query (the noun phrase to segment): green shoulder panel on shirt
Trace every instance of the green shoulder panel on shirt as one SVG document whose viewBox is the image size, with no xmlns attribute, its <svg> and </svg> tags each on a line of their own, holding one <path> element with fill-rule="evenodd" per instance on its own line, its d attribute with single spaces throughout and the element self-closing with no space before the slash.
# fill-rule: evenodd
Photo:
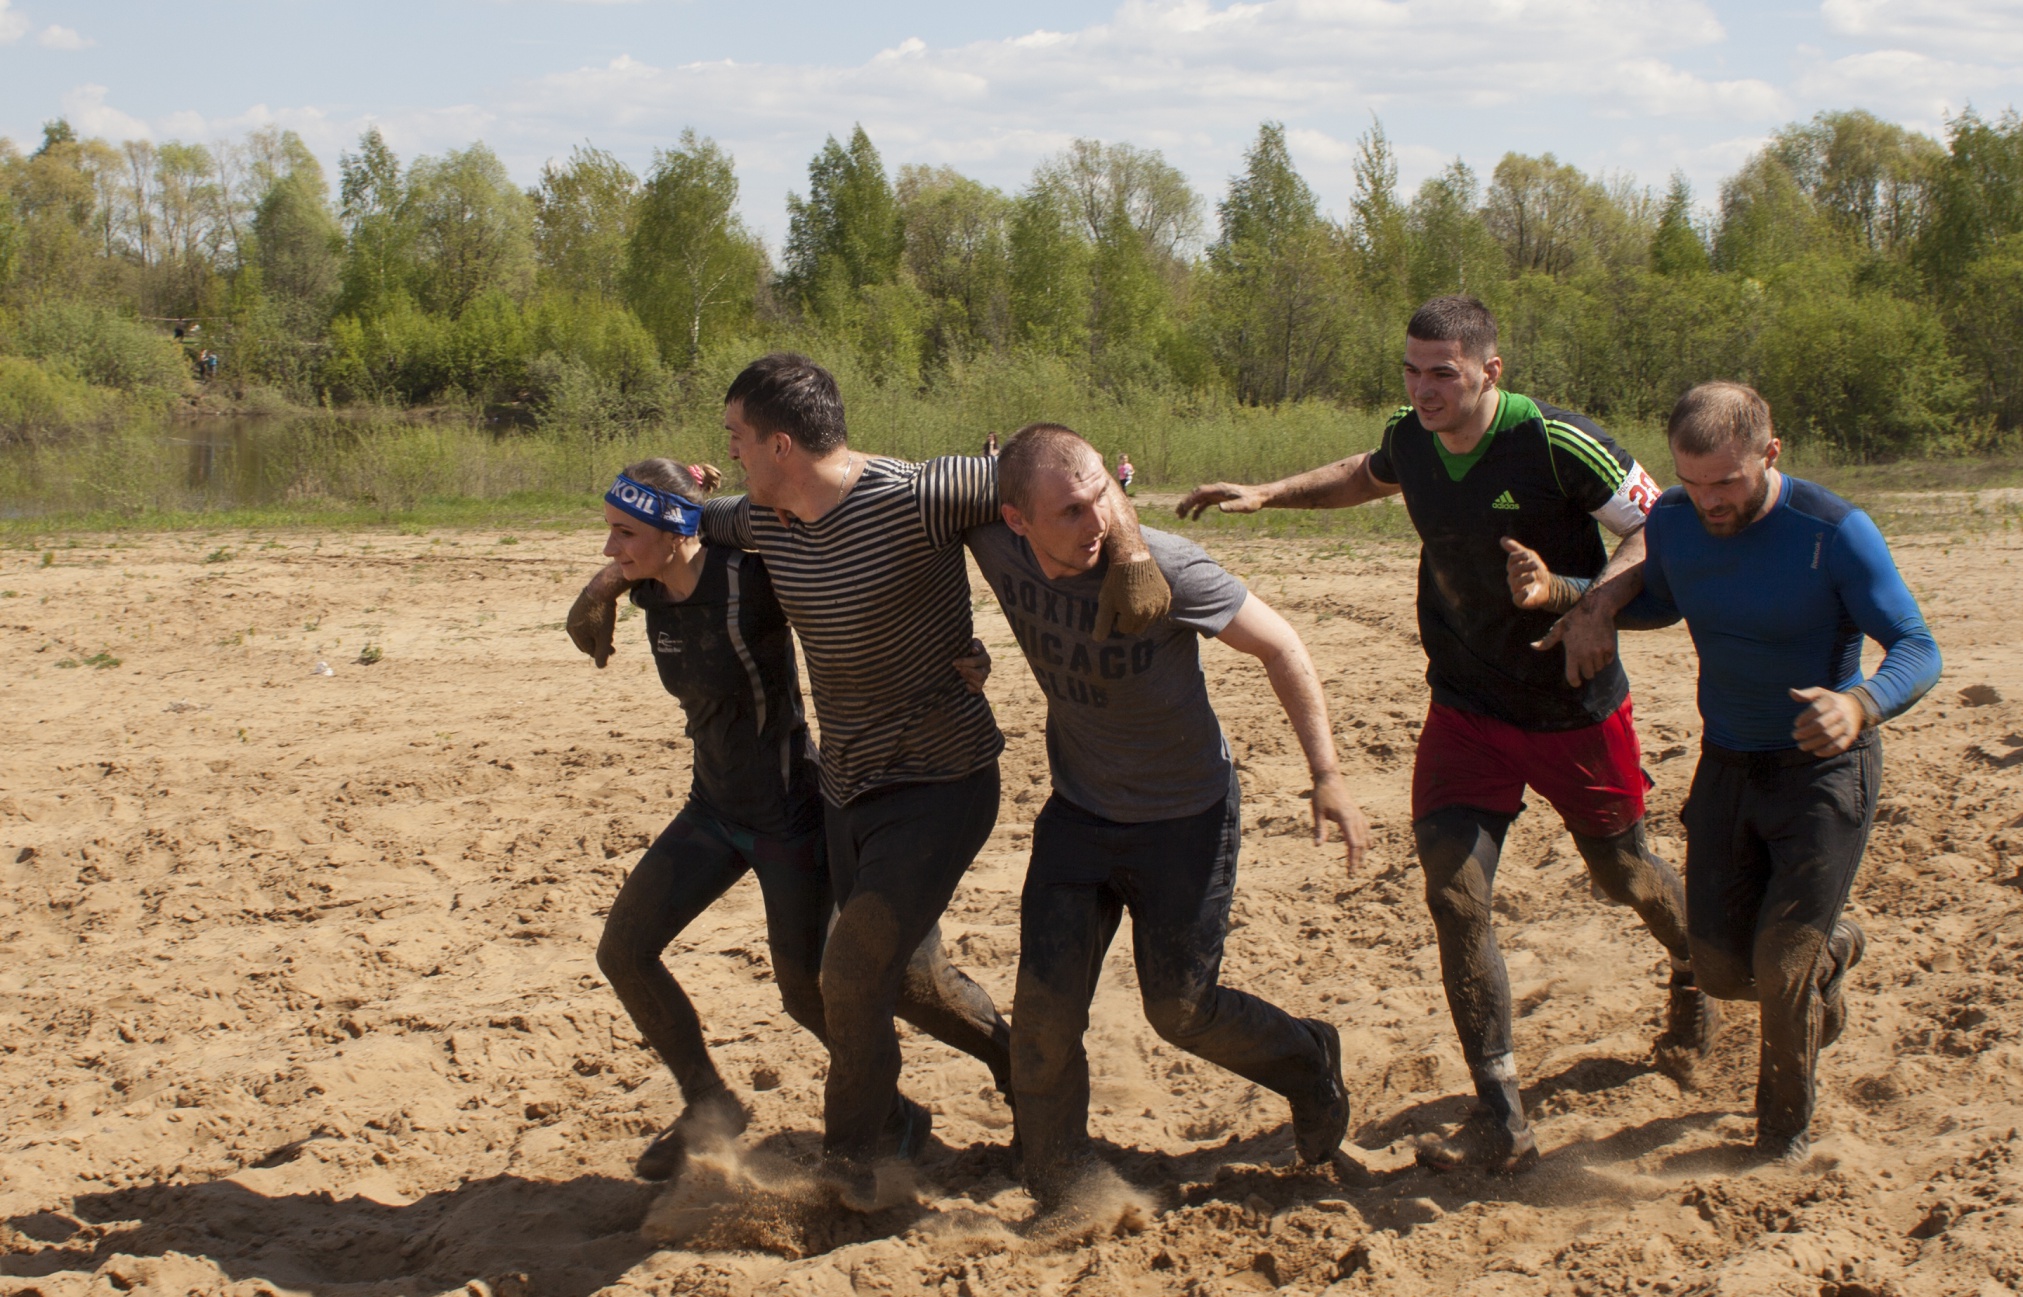
<svg viewBox="0 0 2023 1297">
<path fill-rule="evenodd" d="M 1620 488 L 1627 474 L 1613 454 L 1589 433 L 1572 424 L 1548 419 L 1544 424 L 1548 439 L 1552 446 L 1568 454 L 1587 467 L 1612 491 Z"/>
<path fill-rule="evenodd" d="M 1385 429 L 1387 433 L 1412 413 L 1413 409 L 1411 405 L 1407 404 L 1397 408 L 1390 416 L 1386 422 Z"/>
</svg>

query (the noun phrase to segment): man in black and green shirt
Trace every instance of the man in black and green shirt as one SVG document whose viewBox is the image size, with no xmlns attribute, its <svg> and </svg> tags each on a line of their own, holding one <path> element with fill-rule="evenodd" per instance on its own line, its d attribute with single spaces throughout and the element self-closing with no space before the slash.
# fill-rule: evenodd
<svg viewBox="0 0 2023 1297">
<path fill-rule="evenodd" d="M 1451 1011 L 1482 1105 L 1453 1139 L 1429 1141 L 1419 1155 L 1430 1166 L 1522 1170 L 1539 1156 L 1522 1108 L 1512 1050 L 1510 991 L 1491 922 L 1491 889 L 1502 843 L 1528 786 L 1553 805 L 1572 834 L 1599 892 L 1633 909 L 1671 956 L 1672 983 L 1666 1031 L 1657 1043 L 1658 1065 L 1684 1080 L 1712 1043 L 1715 1010 L 1692 982 L 1679 875 L 1644 846 L 1645 788 L 1627 681 L 1615 652 L 1613 613 L 1634 593 L 1612 579 L 1644 557 L 1641 529 L 1659 490 L 1640 466 L 1589 419 L 1498 388 L 1502 368 L 1493 316 L 1472 297 L 1428 301 L 1409 321 L 1404 370 L 1411 403 L 1391 418 L 1377 449 L 1264 487 L 1216 483 L 1198 488 L 1178 508 L 1193 517 L 1212 504 L 1232 513 L 1267 507 L 1341 508 L 1400 493 L 1422 542 L 1417 602 L 1432 699 L 1415 760 L 1412 815 Z M 1602 527 L 1622 538 L 1613 560 L 1603 546 Z"/>
</svg>

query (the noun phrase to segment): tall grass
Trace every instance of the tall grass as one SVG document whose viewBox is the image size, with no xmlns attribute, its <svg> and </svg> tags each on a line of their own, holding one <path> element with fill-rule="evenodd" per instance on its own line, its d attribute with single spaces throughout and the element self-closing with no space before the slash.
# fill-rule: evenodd
<svg viewBox="0 0 2023 1297">
<path fill-rule="evenodd" d="M 744 357 L 707 358 L 654 424 L 547 425 L 506 431 L 486 424 L 475 408 L 425 419 L 401 412 L 321 414 L 276 419 L 258 436 L 195 457 L 187 441 L 193 424 L 138 418 L 0 449 L 0 530 L 17 537 L 78 528 L 305 522 L 481 522 L 574 525 L 597 517 L 597 501 L 618 467 L 651 454 L 718 463 L 739 479 L 724 453 L 720 395 Z M 1065 362 L 1034 357 L 983 361 L 956 368 L 925 390 L 883 385 L 841 369 L 853 447 L 909 459 L 978 451 L 989 432 L 1005 437 L 1023 423 L 1043 419 L 1073 426 L 1109 457 L 1128 451 L 1139 471 L 1141 490 L 1183 490 L 1205 480 L 1266 481 L 1374 447 L 1386 415 L 1314 402 L 1264 409 L 1153 386 L 1112 390 L 1088 385 Z M 1325 513 L 1273 512 L 1248 519 L 1211 515 L 1207 525 L 1256 535 L 1409 535 L 1402 509 L 1394 507 Z M 1671 479 L 1662 431 L 1655 423 L 1620 425 L 1610 431 L 1664 483 Z M 1833 470 L 1800 446 L 1785 466 L 1831 479 Z M 1863 479 L 1867 492 L 1888 485 Z"/>
</svg>

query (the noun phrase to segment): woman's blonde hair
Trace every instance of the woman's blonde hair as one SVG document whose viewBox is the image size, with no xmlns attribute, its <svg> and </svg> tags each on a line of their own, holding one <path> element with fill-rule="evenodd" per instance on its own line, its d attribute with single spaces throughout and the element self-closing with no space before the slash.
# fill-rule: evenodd
<svg viewBox="0 0 2023 1297">
<path fill-rule="evenodd" d="M 623 475 L 647 486 L 676 493 L 692 500 L 702 500 L 713 494 L 722 485 L 723 473 L 713 465 L 702 463 L 685 465 L 661 456 L 637 462 L 623 469 Z"/>
</svg>

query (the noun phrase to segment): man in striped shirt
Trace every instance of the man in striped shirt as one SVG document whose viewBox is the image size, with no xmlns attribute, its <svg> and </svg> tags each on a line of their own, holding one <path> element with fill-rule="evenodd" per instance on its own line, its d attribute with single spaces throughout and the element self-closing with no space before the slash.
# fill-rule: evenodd
<svg viewBox="0 0 2023 1297">
<path fill-rule="evenodd" d="M 833 377 L 803 356 L 775 353 L 751 364 L 725 396 L 729 452 L 745 469 L 748 494 L 714 499 L 704 506 L 705 541 L 761 552 L 805 654 L 818 723 L 829 862 L 839 912 L 824 952 L 821 979 L 830 1036 L 824 1146 L 846 1205 L 864 1209 L 876 1201 L 871 1167 L 896 1104 L 900 1058 L 893 1013 L 988 1065 L 1001 1090 L 1009 1094 L 1009 1030 L 985 993 L 950 964 L 938 984 L 921 985 L 915 950 L 939 939 L 938 920 L 997 820 L 1001 737 L 984 697 L 968 691 L 949 664 L 967 651 L 973 627 L 962 534 L 999 516 L 995 462 L 985 457 L 944 457 L 920 464 L 863 455 L 848 446 L 842 401 Z M 1164 614 L 1169 590 L 1124 504 L 1096 630 L 1134 632 Z M 924 1132 L 905 1132 L 900 1147 L 917 1147 Z"/>
<path fill-rule="evenodd" d="M 1215 505 L 1230 513 L 1264 507 L 1341 508 L 1400 493 L 1422 544 L 1416 607 L 1432 698 L 1414 761 L 1412 816 L 1448 1001 L 1481 1105 L 1453 1139 L 1426 1141 L 1419 1156 L 1427 1166 L 1516 1172 L 1537 1162 L 1537 1144 L 1523 1112 L 1512 1046 L 1511 994 L 1492 924 L 1492 887 L 1503 841 L 1529 787 L 1552 805 L 1574 838 L 1597 894 L 1631 907 L 1671 958 L 1667 1027 L 1656 1043 L 1656 1063 L 1685 1083 L 1711 1046 L 1718 1019 L 1690 970 L 1683 887 L 1677 873 L 1645 847 L 1645 786 L 1625 673 L 1616 657 L 1613 604 L 1582 598 L 1590 582 L 1601 587 L 1644 559 L 1642 527 L 1659 491 L 1644 470 L 1591 420 L 1501 389 L 1495 320 L 1479 301 L 1459 296 L 1429 300 L 1408 323 L 1404 370 L 1410 404 L 1395 414 L 1374 451 L 1262 487 L 1218 483 L 1197 488 L 1179 507 L 1184 516 Z M 1548 569 L 1577 579 L 1520 579 L 1519 552 L 1548 555 Z M 1603 528 L 1622 538 L 1613 558 L 1602 545 Z"/>
</svg>

